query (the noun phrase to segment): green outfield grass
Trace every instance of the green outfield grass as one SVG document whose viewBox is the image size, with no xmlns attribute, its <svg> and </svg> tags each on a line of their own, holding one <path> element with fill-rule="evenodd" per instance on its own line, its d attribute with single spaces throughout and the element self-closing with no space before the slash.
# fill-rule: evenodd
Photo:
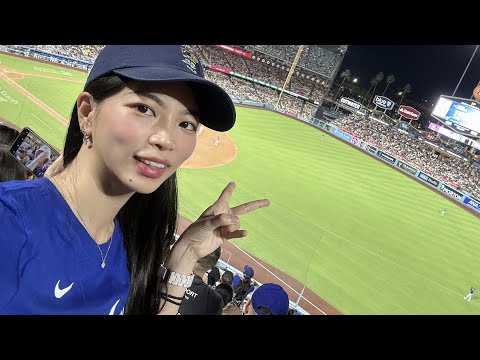
<svg viewBox="0 0 480 360">
<path fill-rule="evenodd" d="M 345 314 L 480 314 L 480 303 L 475 294 L 471 302 L 464 301 L 463 297 L 471 286 L 477 286 L 480 279 L 480 265 L 477 261 L 480 245 L 476 241 L 480 228 L 478 218 L 405 175 L 328 135 L 323 137 L 319 130 L 269 111 L 238 108 L 237 124 L 229 133 L 239 148 L 238 157 L 228 165 L 209 169 L 180 169 L 179 176 L 181 214 L 193 220 L 215 200 L 226 184 L 232 180 L 238 184 L 231 201 L 233 205 L 267 196 L 271 202 L 271 207 L 242 216 L 242 227 L 250 232 L 247 238 L 233 241 L 236 245 L 297 279 Z M 22 127 L 27 124 L 54 145 L 61 147 L 67 129 L 36 105 L 25 99 L 14 89 L 0 77 L 0 93 L 4 90 L 19 103 L 0 102 L 0 116 Z M 68 117 L 75 98 L 83 85 L 70 82 L 29 76 L 16 81 L 63 116 Z M 1 66 L 15 67 L 15 61 L 24 72 L 32 72 L 33 67 L 42 67 L 57 71 L 68 71 L 84 81 L 87 73 L 0 55 Z M 34 121 L 32 116 L 23 116 L 28 110 L 43 121 Z M 447 216 L 440 217 L 441 208 L 447 208 Z"/>
<path fill-rule="evenodd" d="M 87 76 L 86 72 L 11 56 L 0 53 L 0 67 L 14 69 L 23 75 L 23 78 L 15 79 L 15 82 L 53 109 L 63 118 L 68 119 L 77 96 L 82 89 Z M 62 148 L 67 127 L 56 120 L 44 109 L 25 97 L 18 89 L 0 77 L 0 116 L 21 128 L 30 127 L 52 145 L 57 148 Z"/>
<path fill-rule="evenodd" d="M 236 181 L 238 186 L 232 201 L 236 204 L 260 197 L 269 197 L 272 205 L 242 219 L 242 226 L 250 232 L 247 238 L 234 241 L 241 248 L 278 268 L 302 282 L 345 314 L 480 314 L 480 304 L 477 300 L 467 303 L 463 299 L 470 286 L 479 282 L 480 265 L 475 261 L 480 249 L 475 237 L 480 232 L 480 223 L 476 217 L 403 174 L 330 136 L 321 137 L 321 132 L 306 125 L 267 111 L 239 108 L 236 127 L 229 133 L 238 145 L 239 154 L 233 162 L 221 167 L 203 170 L 182 170 L 179 176 L 182 214 L 193 219 L 216 198 L 224 185 L 230 180 Z M 446 217 L 439 216 L 442 208 L 448 208 Z"/>
</svg>

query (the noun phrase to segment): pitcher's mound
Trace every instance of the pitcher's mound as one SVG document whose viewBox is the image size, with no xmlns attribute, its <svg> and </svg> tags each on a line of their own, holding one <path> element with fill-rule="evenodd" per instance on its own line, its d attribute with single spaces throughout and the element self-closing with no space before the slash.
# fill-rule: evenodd
<svg viewBox="0 0 480 360">
<path fill-rule="evenodd" d="M 182 168 L 205 168 L 221 166 L 231 162 L 236 157 L 238 150 L 236 145 L 227 133 L 214 131 L 201 125 L 202 127 L 197 130 L 197 142 L 195 150 L 192 155 L 187 161 L 183 163 Z"/>
</svg>

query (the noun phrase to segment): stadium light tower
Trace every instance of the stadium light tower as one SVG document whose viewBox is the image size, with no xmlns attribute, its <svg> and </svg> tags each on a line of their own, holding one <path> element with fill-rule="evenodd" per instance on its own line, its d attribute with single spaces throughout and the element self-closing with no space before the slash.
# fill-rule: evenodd
<svg viewBox="0 0 480 360">
<path fill-rule="evenodd" d="M 278 98 L 277 102 L 275 106 L 278 108 L 280 101 L 281 97 L 293 74 L 297 63 L 305 46 L 306 45 L 300 45 L 294 60 L 291 66 L 285 82 L 281 91 Z"/>
<path fill-rule="evenodd" d="M 452 94 L 452 96 L 455 96 L 455 94 L 459 86 L 462 81 L 465 74 L 468 69 L 477 50 L 479 46 L 480 45 L 477 45 L 463 73 L 455 89 Z"/>
</svg>

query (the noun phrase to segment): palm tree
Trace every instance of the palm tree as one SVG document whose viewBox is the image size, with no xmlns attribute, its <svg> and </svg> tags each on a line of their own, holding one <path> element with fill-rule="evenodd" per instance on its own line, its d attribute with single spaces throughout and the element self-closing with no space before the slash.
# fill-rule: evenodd
<svg viewBox="0 0 480 360">
<path fill-rule="evenodd" d="M 366 94 L 365 98 L 363 99 L 362 104 L 364 104 L 364 102 L 368 97 L 370 93 L 371 88 L 376 84 L 376 79 L 377 78 L 373 77 L 370 82 L 370 84 L 371 84 L 369 89 L 367 93 Z M 368 107 L 368 104 L 367 105 Z"/>
<path fill-rule="evenodd" d="M 381 82 L 383 80 L 384 76 L 383 72 L 379 72 L 375 77 L 375 85 L 371 95 L 370 100 L 370 102 L 372 98 L 375 93 L 376 88 L 379 82 Z"/>
<path fill-rule="evenodd" d="M 410 84 L 406 84 L 403 89 L 403 92 L 402 97 L 399 103 L 399 105 L 401 105 L 405 95 L 408 93 L 409 93 L 413 90 L 412 89 Z"/>
<path fill-rule="evenodd" d="M 361 89 L 359 94 L 361 99 L 362 99 L 362 105 L 365 99 L 368 95 L 368 93 L 366 89 L 364 88 Z"/>
<path fill-rule="evenodd" d="M 340 86 L 335 97 L 335 101 L 336 100 L 342 88 L 345 81 L 346 80 L 350 80 L 351 78 L 351 72 L 349 69 L 345 69 L 341 74 L 340 76 L 342 79 L 341 85 Z"/>
<path fill-rule="evenodd" d="M 393 84 L 391 83 L 395 82 L 395 76 L 392 74 L 391 74 L 387 77 L 386 82 L 387 84 L 382 94 L 382 96 L 384 95 L 386 91 L 390 84 Z"/>
</svg>

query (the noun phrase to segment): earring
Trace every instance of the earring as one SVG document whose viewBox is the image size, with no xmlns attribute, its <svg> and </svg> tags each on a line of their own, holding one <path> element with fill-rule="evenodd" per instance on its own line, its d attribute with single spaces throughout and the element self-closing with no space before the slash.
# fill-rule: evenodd
<svg viewBox="0 0 480 360">
<path fill-rule="evenodd" d="M 90 138 L 86 131 L 85 130 L 81 130 L 81 131 L 83 135 L 83 144 L 85 145 L 89 145 Z"/>
</svg>

